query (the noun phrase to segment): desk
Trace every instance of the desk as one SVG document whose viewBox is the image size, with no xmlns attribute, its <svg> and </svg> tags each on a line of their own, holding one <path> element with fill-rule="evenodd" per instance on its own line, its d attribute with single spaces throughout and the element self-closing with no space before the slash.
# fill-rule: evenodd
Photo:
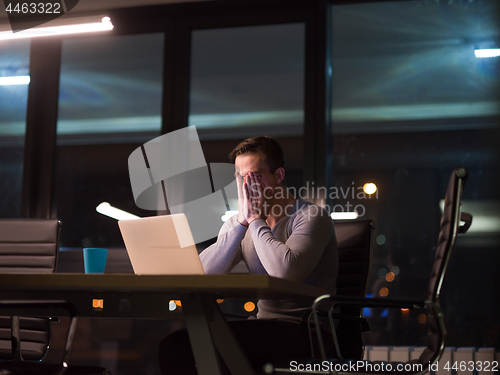
<svg viewBox="0 0 500 375">
<path fill-rule="evenodd" d="M 311 300 L 320 295 L 326 294 L 327 290 L 299 283 L 263 275 L 236 274 L 224 275 L 184 275 L 180 276 L 160 275 L 104 274 L 87 275 L 83 274 L 0 274 L 0 292 L 3 300 L 22 301 L 43 301 L 64 300 L 74 305 L 78 312 L 78 316 L 88 317 L 139 318 L 169 318 L 173 314 L 168 310 L 169 301 L 173 299 L 181 299 L 183 313 L 198 369 L 199 375 L 220 374 L 220 369 L 216 353 L 217 349 L 233 374 L 244 375 L 254 373 L 228 325 L 214 298 L 285 299 L 302 299 Z M 6 313 L 11 315 L 62 316 L 60 311 L 29 309 L 29 312 L 15 309 Z"/>
</svg>

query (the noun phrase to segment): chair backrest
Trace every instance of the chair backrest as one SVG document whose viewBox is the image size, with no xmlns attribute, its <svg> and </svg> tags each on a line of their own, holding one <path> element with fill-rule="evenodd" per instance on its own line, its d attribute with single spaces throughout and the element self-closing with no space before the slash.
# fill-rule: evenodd
<svg viewBox="0 0 500 375">
<path fill-rule="evenodd" d="M 338 262 L 337 287 L 336 296 L 365 297 L 367 290 L 372 259 L 373 233 L 376 224 L 370 220 L 336 221 L 334 225 L 338 248 Z M 341 353 L 345 358 L 359 360 L 363 358 L 364 348 L 364 339 L 363 332 L 369 331 L 369 326 L 367 322 L 358 320 L 362 314 L 362 307 L 341 305 L 339 312 L 344 318 L 340 320 L 336 332 L 337 343 L 340 343 Z"/>
<path fill-rule="evenodd" d="M 439 302 L 440 293 L 443 282 L 451 257 L 454 248 L 456 237 L 458 233 L 465 233 L 472 221 L 472 215 L 461 212 L 461 196 L 468 174 L 466 168 L 460 167 L 452 171 L 446 193 L 443 213 L 441 218 L 437 249 L 429 283 L 427 295 L 427 301 L 435 303 L 435 306 L 427 306 L 427 324 L 428 328 L 427 339 L 427 347 L 419 358 L 419 362 L 425 364 L 434 362 L 440 357 L 444 348 L 445 332 Z M 461 219 L 467 224 L 463 227 L 460 226 Z"/>
<path fill-rule="evenodd" d="M 57 219 L 0 219 L 0 273 L 32 274 L 37 273 L 53 273 L 56 269 L 61 224 Z M 46 354 L 50 340 L 50 320 L 45 318 L 20 318 L 20 326 L 21 352 L 24 359 L 31 360 L 41 360 Z M 11 330 L 11 322 L 10 317 L 0 317 L 0 359 L 12 359 Z"/>
<path fill-rule="evenodd" d="M 0 273 L 54 273 L 57 265 L 57 257 L 60 229 L 60 222 L 56 219 L 0 219 Z"/>
<path fill-rule="evenodd" d="M 460 221 L 462 216 L 461 209 L 461 196 L 468 174 L 465 168 L 460 167 L 454 170 L 450 177 L 446 193 L 444 207 L 441 219 L 439 236 L 438 237 L 438 243 L 427 294 L 427 300 L 438 302 L 442 285 L 454 247 L 457 234 L 460 232 Z"/>
<path fill-rule="evenodd" d="M 337 280 L 337 295 L 361 297 L 365 297 L 366 295 L 372 258 L 373 232 L 375 228 L 375 222 L 371 220 L 359 220 L 357 221 L 336 221 L 334 225 L 338 247 L 339 264 Z M 362 309 L 358 307 L 353 307 L 341 306 L 341 313 L 353 316 L 361 316 Z"/>
</svg>

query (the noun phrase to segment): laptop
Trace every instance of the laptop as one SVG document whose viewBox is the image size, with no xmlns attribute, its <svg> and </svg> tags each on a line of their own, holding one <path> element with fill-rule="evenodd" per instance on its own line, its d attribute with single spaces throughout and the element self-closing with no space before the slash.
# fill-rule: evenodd
<svg viewBox="0 0 500 375">
<path fill-rule="evenodd" d="M 177 275 L 198 274 L 204 274 L 202 266 L 193 238 L 186 216 L 182 214 L 155 216 L 129 220 L 119 220 L 118 224 L 135 274 Z"/>
</svg>

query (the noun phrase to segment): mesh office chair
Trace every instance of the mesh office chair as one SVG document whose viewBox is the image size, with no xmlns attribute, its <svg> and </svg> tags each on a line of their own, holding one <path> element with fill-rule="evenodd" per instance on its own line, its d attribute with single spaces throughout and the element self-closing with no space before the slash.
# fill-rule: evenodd
<svg viewBox="0 0 500 375">
<path fill-rule="evenodd" d="M 32 316 L 34 311 L 42 311 L 46 310 L 70 312 L 71 319 L 62 364 L 48 364 L 42 362 L 48 352 L 51 333 L 51 318 L 6 316 L 0 317 L 0 375 L 35 374 L 61 374 L 100 375 L 109 374 L 108 370 L 100 367 L 84 366 L 67 366 L 67 361 L 76 324 L 77 311 L 71 305 L 64 301 L 57 301 L 40 303 L 35 301 L 19 303 L 12 301 L 0 301 L 0 311 L 15 309 L 24 309 L 27 316 Z M 56 271 L 61 223 L 56 219 L 0 219 L 0 272 L 17 274 L 40 273 L 52 273 Z"/>
<path fill-rule="evenodd" d="M 318 374 L 360 375 L 365 374 L 425 374 L 440 358 L 444 349 L 445 331 L 443 314 L 440 305 L 440 294 L 445 274 L 449 264 L 457 235 L 466 233 L 472 222 L 472 215 L 461 211 L 461 196 L 467 177 L 467 172 L 465 168 L 459 167 L 453 171 L 450 178 L 445 199 L 445 204 L 441 220 L 438 244 L 429 282 L 426 300 L 396 300 L 376 298 L 371 299 L 343 296 L 335 296 L 325 295 L 318 298 L 313 305 L 313 312 L 318 333 L 318 340 L 320 348 L 321 358 L 307 361 L 308 366 L 303 369 L 316 369 Z M 329 301 L 333 307 L 337 306 L 359 308 L 364 307 L 415 308 L 425 308 L 427 313 L 427 346 L 418 359 L 403 363 L 361 361 L 359 366 L 352 366 L 353 360 L 333 359 L 328 359 L 321 338 L 320 323 L 318 313 L 318 306 L 325 301 Z M 292 373 L 296 374 L 312 372 L 292 371 L 284 366 L 267 368 L 267 373 Z M 330 325 L 335 333 L 335 328 L 330 318 Z M 328 365 L 324 367 L 322 365 L 325 360 Z M 419 366 L 404 366 L 407 364 Z"/>
</svg>

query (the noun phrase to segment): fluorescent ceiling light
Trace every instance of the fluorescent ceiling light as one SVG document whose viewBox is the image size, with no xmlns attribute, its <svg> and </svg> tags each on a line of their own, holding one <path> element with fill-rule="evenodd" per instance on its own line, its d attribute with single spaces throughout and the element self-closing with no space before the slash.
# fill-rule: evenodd
<svg viewBox="0 0 500 375">
<path fill-rule="evenodd" d="M 0 39 L 13 39 L 60 35 L 63 34 L 70 34 L 91 32 L 108 31 L 113 29 L 113 25 L 109 17 L 103 17 L 100 22 L 92 22 L 66 25 L 43 27 L 36 27 L 17 32 L 7 31 L 0 32 Z"/>
<path fill-rule="evenodd" d="M 118 220 L 123 220 L 138 219 L 139 217 L 135 215 L 129 213 L 125 211 L 119 209 L 112 206 L 107 202 L 103 202 L 96 207 L 96 211 L 102 214 Z"/>
<path fill-rule="evenodd" d="M 353 220 L 358 218 L 358 213 L 356 212 L 332 212 L 330 216 L 331 216 L 332 219 L 337 220 Z"/>
<path fill-rule="evenodd" d="M 358 218 L 358 213 L 356 212 L 334 212 L 330 215 L 332 219 L 337 220 L 353 220 Z M 226 212 L 221 218 L 223 222 L 226 222 L 230 217 L 235 215 L 238 214 L 238 211 L 226 211 Z"/>
<path fill-rule="evenodd" d="M 30 82 L 30 76 L 11 76 L 9 77 L 0 77 L 0 85 L 16 85 L 29 84 Z"/>
<path fill-rule="evenodd" d="M 475 49 L 474 53 L 477 59 L 478 58 L 486 58 L 499 57 L 500 55 L 500 48 L 491 48 L 489 49 Z"/>
</svg>

